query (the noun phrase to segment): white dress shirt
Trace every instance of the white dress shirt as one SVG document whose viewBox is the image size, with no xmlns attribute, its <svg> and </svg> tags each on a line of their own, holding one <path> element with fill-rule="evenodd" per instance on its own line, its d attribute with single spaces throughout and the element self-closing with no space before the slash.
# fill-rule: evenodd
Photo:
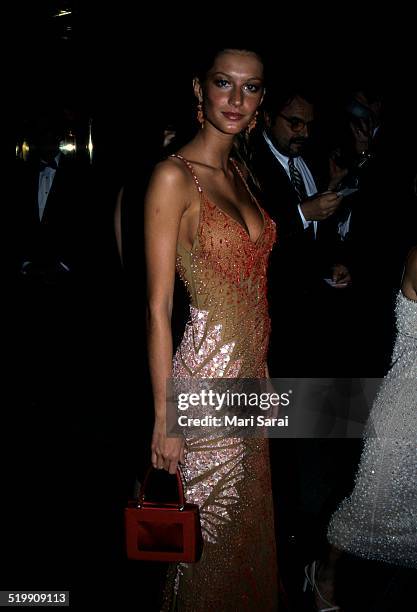
<svg viewBox="0 0 417 612">
<path fill-rule="evenodd" d="M 54 178 L 57 170 L 48 166 L 39 172 L 38 195 L 38 203 L 39 219 L 42 220 L 48 196 L 51 189 Z M 55 159 L 56 164 L 59 165 L 59 160 L 62 153 L 58 153 Z"/>
<path fill-rule="evenodd" d="M 299 171 L 303 180 L 307 196 L 314 196 L 317 192 L 317 188 L 313 177 L 307 165 L 301 156 L 293 157 L 295 166 Z M 284 155 L 278 151 L 264 130 L 263 135 L 265 140 L 273 154 L 280 163 L 291 180 L 288 164 L 289 157 Z M 315 239 L 317 234 L 317 221 L 310 221 L 305 219 L 300 204 L 298 206 L 298 211 L 305 230 L 313 223 Z"/>
</svg>

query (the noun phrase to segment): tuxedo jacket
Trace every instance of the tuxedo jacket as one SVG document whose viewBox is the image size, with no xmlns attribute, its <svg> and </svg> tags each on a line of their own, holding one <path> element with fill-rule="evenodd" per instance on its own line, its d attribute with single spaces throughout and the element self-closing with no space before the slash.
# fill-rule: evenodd
<svg viewBox="0 0 417 612">
<path fill-rule="evenodd" d="M 89 241 L 93 238 L 92 234 L 91 201 L 92 196 L 91 179 L 88 169 L 79 165 L 77 161 L 61 156 L 41 220 L 39 216 L 38 198 L 39 176 L 39 164 L 34 162 L 17 162 L 15 172 L 11 214 L 12 254 L 11 261 L 15 271 L 20 270 L 23 262 L 28 261 L 40 266 L 52 266 L 62 260 L 72 271 L 80 269 L 86 262 Z"/>
</svg>

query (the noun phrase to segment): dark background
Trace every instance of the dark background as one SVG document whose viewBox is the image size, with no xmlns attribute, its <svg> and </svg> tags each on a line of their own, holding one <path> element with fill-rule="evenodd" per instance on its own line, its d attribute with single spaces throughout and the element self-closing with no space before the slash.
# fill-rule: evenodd
<svg viewBox="0 0 417 612">
<path fill-rule="evenodd" d="M 5 345 L 6 367 L 4 388 L 2 490 L 1 589 L 70 589 L 77 608 L 84 597 L 92 609 L 101 609 L 94 601 L 114 603 L 120 609 L 138 609 L 145 592 L 155 598 L 163 568 L 125 562 L 123 547 L 122 509 L 147 461 L 152 413 L 147 379 L 143 325 L 144 274 L 141 265 L 141 201 L 132 216 L 129 230 L 136 239 L 127 273 L 120 268 L 112 229 L 112 216 L 117 190 L 126 182 L 140 190 L 160 142 L 163 127 L 171 122 L 187 131 L 195 119 L 191 82 L 194 56 L 213 43 L 259 48 L 268 60 L 272 78 L 305 80 L 316 92 L 323 118 L 323 148 L 331 141 L 334 109 L 349 89 L 364 84 L 384 87 L 393 125 L 398 127 L 398 154 L 414 152 L 415 116 L 413 85 L 415 70 L 408 31 L 413 21 L 405 13 L 390 14 L 386 23 L 379 8 L 370 18 L 351 5 L 336 5 L 323 15 L 294 6 L 211 4 L 203 6 L 139 5 L 127 0 L 107 2 L 15 2 L 11 24 L 12 42 L 4 59 L 12 80 L 8 92 L 13 111 L 10 115 L 14 141 L 22 139 L 29 121 L 43 106 L 71 108 L 76 126 L 84 136 L 89 119 L 93 122 L 94 155 L 93 162 L 100 210 L 97 214 L 96 232 L 106 237 L 96 276 L 77 302 L 77 332 L 70 346 L 74 367 L 68 375 L 31 378 L 24 374 L 27 352 L 15 343 L 14 329 L 20 327 L 14 304 L 4 321 L 10 343 Z M 37 359 L 49 363 L 52 358 L 40 349 Z M 72 11 L 68 17 L 53 16 L 67 7 Z"/>
<path fill-rule="evenodd" d="M 325 110 L 334 106 L 350 88 L 364 84 L 383 88 L 390 105 L 400 108 L 411 118 L 414 67 L 410 15 L 405 11 L 385 13 L 380 8 L 369 16 L 351 4 L 318 12 L 285 5 L 275 8 L 262 2 L 248 8 L 226 5 L 190 8 L 170 5 L 137 5 L 126 0 L 108 3 L 57 0 L 38 3 L 16 2 L 14 19 L 15 39 L 11 56 L 11 68 L 14 79 L 13 102 L 19 122 L 35 106 L 52 97 L 79 111 L 82 117 L 91 116 L 95 121 L 96 160 L 109 157 L 118 164 L 131 163 L 145 154 L 143 141 L 151 139 L 155 131 L 168 123 L 193 121 L 191 87 L 193 61 L 208 45 L 239 43 L 260 50 L 269 64 L 270 78 L 286 81 L 288 77 L 303 81 L 313 87 Z M 59 11 L 68 7 L 73 13 L 65 17 L 54 17 Z M 409 130 L 413 122 L 408 120 L 400 126 L 401 132 Z"/>
</svg>

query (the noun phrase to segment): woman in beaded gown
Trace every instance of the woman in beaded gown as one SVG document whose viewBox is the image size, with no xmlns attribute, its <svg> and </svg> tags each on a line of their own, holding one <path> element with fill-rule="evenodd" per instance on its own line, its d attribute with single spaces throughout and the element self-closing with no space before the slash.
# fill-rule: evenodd
<svg viewBox="0 0 417 612">
<path fill-rule="evenodd" d="M 330 520 L 327 537 L 331 546 L 327 558 L 320 562 L 314 561 L 306 570 L 306 577 L 313 589 L 318 609 L 325 604 L 329 610 L 340 610 L 334 602 L 334 584 L 338 561 L 344 551 L 367 560 L 376 560 L 404 567 L 417 568 L 417 548 L 416 544 L 417 524 L 417 287 L 417 247 L 409 255 L 401 290 L 397 294 L 395 310 L 397 327 L 397 335 L 392 354 L 392 365 L 380 388 L 369 417 L 366 429 L 366 436 L 352 494 L 343 501 Z"/>
<path fill-rule="evenodd" d="M 417 471 L 417 248 L 409 256 L 402 287 L 397 296 L 396 307 L 397 336 L 392 355 L 392 365 L 382 384 L 375 401 L 367 425 L 367 434 L 353 491 L 349 498 L 345 499 L 330 521 L 328 536 L 329 542 L 338 548 L 367 559 L 377 559 L 388 563 L 417 568 L 417 483 L 416 479 Z"/>
<path fill-rule="evenodd" d="M 275 240 L 275 225 L 249 191 L 243 171 L 231 156 L 235 137 L 244 130 L 251 129 L 256 121 L 256 113 L 263 97 L 263 65 L 258 55 L 250 51 L 225 49 L 215 55 L 194 81 L 194 92 L 198 102 L 198 119 L 202 127 L 196 136 L 175 155 L 158 164 L 152 176 L 145 203 L 145 243 L 148 279 L 149 359 L 154 398 L 155 422 L 152 444 L 152 465 L 175 474 L 178 463 L 182 464 L 187 502 L 199 504 L 204 544 L 203 555 L 197 563 L 170 565 L 164 596 L 163 610 L 194 611 L 277 610 L 277 571 L 268 445 L 267 439 L 230 438 L 220 431 L 207 437 L 181 439 L 166 437 L 166 379 L 263 378 L 267 375 L 266 360 L 270 327 L 266 294 L 266 273 L 269 254 Z M 190 316 L 181 342 L 174 356 L 170 326 L 175 268 L 187 287 L 190 298 Z"/>
</svg>

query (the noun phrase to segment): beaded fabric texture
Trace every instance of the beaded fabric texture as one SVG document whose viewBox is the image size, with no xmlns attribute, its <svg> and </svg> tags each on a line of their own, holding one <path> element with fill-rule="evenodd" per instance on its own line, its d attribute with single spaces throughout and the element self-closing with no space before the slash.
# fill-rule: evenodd
<svg viewBox="0 0 417 612">
<path fill-rule="evenodd" d="M 203 555 L 199 562 L 192 564 L 177 564 L 170 566 L 165 590 L 163 610 L 200 611 L 277 610 L 277 573 L 268 441 L 264 439 L 229 438 L 216 427 L 216 432 L 208 437 L 186 437 L 187 449 L 183 470 L 186 500 L 199 505 L 204 543 Z M 267 299 L 267 263 L 276 235 L 275 224 L 261 208 L 264 229 L 254 243 L 242 225 L 206 198 L 191 163 L 176 154 L 190 170 L 200 194 L 200 217 L 196 238 L 190 251 L 177 244 L 177 271 L 187 288 L 190 298 L 190 317 L 173 360 L 173 378 L 264 378 L 270 329 Z M 249 190 L 238 167 L 235 163 L 235 169 Z"/>
<path fill-rule="evenodd" d="M 358 556 L 407 567 L 417 568 L 417 441 L 417 302 L 406 298 L 400 290 L 396 302 L 397 335 L 392 358 L 392 366 L 381 386 L 370 415 L 367 426 L 368 437 L 365 442 L 353 492 L 349 498 L 345 499 L 330 521 L 328 536 L 330 543 L 341 549 Z"/>
</svg>

